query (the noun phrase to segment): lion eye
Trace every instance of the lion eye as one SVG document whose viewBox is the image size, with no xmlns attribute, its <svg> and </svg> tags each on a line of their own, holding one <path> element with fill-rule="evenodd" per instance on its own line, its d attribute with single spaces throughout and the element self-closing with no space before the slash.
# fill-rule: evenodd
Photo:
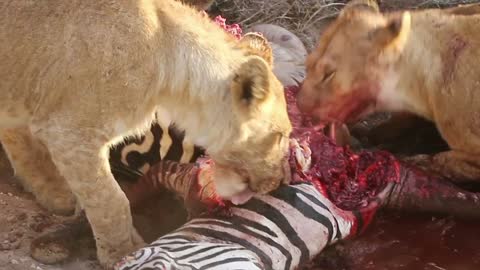
<svg viewBox="0 0 480 270">
<path fill-rule="evenodd" d="M 322 79 L 322 83 L 326 83 L 332 79 L 336 73 L 336 71 L 334 70 L 330 70 L 326 71 L 323 78 Z"/>
</svg>

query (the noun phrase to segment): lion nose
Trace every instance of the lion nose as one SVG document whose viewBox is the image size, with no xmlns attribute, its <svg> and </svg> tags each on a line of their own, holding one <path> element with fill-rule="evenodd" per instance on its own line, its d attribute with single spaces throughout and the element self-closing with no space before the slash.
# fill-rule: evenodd
<svg viewBox="0 0 480 270">
<path fill-rule="evenodd" d="M 307 84 L 304 83 L 301 88 L 297 95 L 296 99 L 296 103 L 299 110 L 303 113 L 307 114 L 311 113 L 314 109 L 315 105 L 315 99 L 311 97 L 310 93 L 310 89 Z"/>
</svg>

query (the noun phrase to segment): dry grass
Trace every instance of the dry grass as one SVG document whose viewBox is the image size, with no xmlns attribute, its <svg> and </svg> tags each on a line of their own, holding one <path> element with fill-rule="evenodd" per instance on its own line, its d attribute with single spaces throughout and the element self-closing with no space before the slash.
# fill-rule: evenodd
<svg viewBox="0 0 480 270">
<path fill-rule="evenodd" d="M 228 18 L 228 23 L 237 22 L 245 29 L 252 25 L 262 23 L 270 23 L 279 25 L 284 27 L 298 35 L 305 44 L 308 50 L 313 48 L 318 36 L 331 19 L 335 18 L 348 0 L 216 0 L 217 12 Z M 408 9 L 435 7 L 444 7 L 462 4 L 480 2 L 480 0 L 378 0 L 382 10 Z"/>
</svg>

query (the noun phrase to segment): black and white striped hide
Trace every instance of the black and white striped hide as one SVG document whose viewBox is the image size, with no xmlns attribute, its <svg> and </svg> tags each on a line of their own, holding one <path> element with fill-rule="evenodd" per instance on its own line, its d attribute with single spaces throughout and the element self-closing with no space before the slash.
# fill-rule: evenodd
<svg viewBox="0 0 480 270">
<path fill-rule="evenodd" d="M 184 163 L 189 163 L 193 162 L 199 157 L 204 154 L 204 150 L 185 139 L 185 132 L 178 129 L 174 124 L 166 125 L 155 122 L 141 137 L 134 137 L 128 138 L 122 143 L 110 149 L 110 154 L 109 159 L 112 172 L 116 179 L 122 179 L 135 181 L 149 170 L 150 167 L 164 159 Z"/>
<path fill-rule="evenodd" d="M 327 246 L 353 234 L 358 230 L 357 226 L 364 223 L 358 220 L 363 217 L 357 212 L 343 211 L 335 206 L 311 184 L 304 183 L 281 187 L 268 195 L 257 195 L 246 204 L 231 209 L 233 216 L 229 217 L 218 215 L 193 219 L 175 231 L 160 238 L 149 245 L 127 256 L 116 265 L 116 270 L 167 269 L 198 269 L 221 270 L 229 269 L 264 270 L 287 270 L 294 269 L 310 260 L 317 255 Z"/>
</svg>

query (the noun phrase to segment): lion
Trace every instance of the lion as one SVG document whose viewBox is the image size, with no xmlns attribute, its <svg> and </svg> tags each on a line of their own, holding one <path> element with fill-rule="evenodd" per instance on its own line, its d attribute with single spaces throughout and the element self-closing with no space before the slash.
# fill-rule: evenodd
<svg viewBox="0 0 480 270">
<path fill-rule="evenodd" d="M 4 1 L 0 3 L 0 32 L 2 36 L 0 80 L 0 139 L 18 178 L 45 208 L 59 214 L 71 214 L 77 207 L 84 210 L 95 234 L 98 259 L 103 266 L 111 267 L 118 258 L 145 244 L 133 226 L 128 200 L 113 177 L 108 163 L 108 149 L 127 137 L 140 135 L 150 126 L 155 114 L 161 114 L 164 120 L 168 117 L 190 136 L 193 143 L 205 149 L 215 162 L 215 175 L 218 191 L 224 198 L 233 198 L 247 191 L 265 193 L 277 188 L 281 182 L 288 182 L 287 156 L 291 129 L 282 85 L 272 72 L 272 50 L 265 39 L 257 34 L 247 34 L 239 42 L 194 8 L 174 0 L 101 0 L 47 1 Z"/>
<path fill-rule="evenodd" d="M 375 1 L 352 1 L 326 30 L 320 40 L 316 49 L 306 59 L 307 75 L 297 99 L 298 106 L 303 112 L 308 113 L 323 121 L 353 122 L 375 111 L 404 112 L 413 114 L 434 122 L 444 140 L 448 143 L 450 150 L 430 156 L 420 156 L 411 158 L 420 165 L 459 181 L 471 181 L 480 180 L 480 93 L 479 88 L 480 66 L 476 63 L 480 56 L 480 37 L 477 32 L 480 21 L 480 5 L 478 4 L 447 9 L 429 9 L 413 11 L 401 11 L 381 14 Z"/>
</svg>

